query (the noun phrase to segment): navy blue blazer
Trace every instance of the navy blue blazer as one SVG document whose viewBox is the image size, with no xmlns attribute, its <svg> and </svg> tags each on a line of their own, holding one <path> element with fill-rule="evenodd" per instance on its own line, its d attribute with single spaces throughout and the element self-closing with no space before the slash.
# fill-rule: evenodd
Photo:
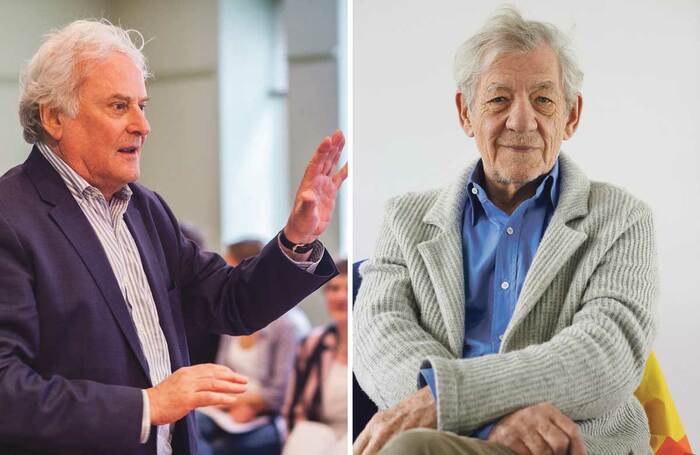
<svg viewBox="0 0 700 455">
<path fill-rule="evenodd" d="M 0 177 L 0 453 L 156 454 L 154 426 L 147 444 L 139 444 L 142 416 L 142 389 L 152 386 L 135 328 L 108 259 L 94 231 L 57 172 L 35 147 L 26 161 Z M 313 275 L 300 269 L 285 257 L 274 238 L 260 255 L 232 269 L 216 254 L 205 252 L 183 237 L 176 219 L 160 196 L 138 184 L 130 184 L 133 194 L 124 218 L 137 244 L 167 342 L 173 371 L 190 363 L 183 321 L 190 319 L 219 333 L 246 334 L 266 326 L 338 273 L 327 252 Z M 192 413 L 175 424 L 173 440 L 174 454 L 196 454 L 195 422 Z"/>
</svg>

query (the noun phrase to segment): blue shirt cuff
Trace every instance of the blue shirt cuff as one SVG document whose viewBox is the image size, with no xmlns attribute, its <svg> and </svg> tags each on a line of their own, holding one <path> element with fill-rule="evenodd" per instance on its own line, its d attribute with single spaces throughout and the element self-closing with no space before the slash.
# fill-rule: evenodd
<svg viewBox="0 0 700 455">
<path fill-rule="evenodd" d="M 437 401 L 438 396 L 435 384 L 435 380 L 434 371 L 432 368 L 426 368 L 420 370 L 419 384 L 423 387 L 426 385 L 429 387 L 434 399 Z"/>
<path fill-rule="evenodd" d="M 483 440 L 487 440 L 491 431 L 493 428 L 495 424 L 495 422 L 491 422 L 475 430 L 471 433 L 471 437 L 477 438 Z"/>
<path fill-rule="evenodd" d="M 428 386 L 436 402 L 438 398 L 435 382 L 435 376 L 433 368 L 423 368 L 425 369 L 420 369 L 419 382 L 420 387 Z M 489 435 L 495 424 L 495 422 L 490 422 L 472 432 L 469 436 L 483 440 L 487 440 Z"/>
</svg>

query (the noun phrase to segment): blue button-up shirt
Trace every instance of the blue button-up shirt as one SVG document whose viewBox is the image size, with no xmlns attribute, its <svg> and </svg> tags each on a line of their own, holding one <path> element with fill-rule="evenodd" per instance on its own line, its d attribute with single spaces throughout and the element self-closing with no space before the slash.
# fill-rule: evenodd
<svg viewBox="0 0 700 455">
<path fill-rule="evenodd" d="M 499 352 L 503 334 L 511 318 L 528 271 L 540 242 L 558 202 L 559 190 L 559 164 L 558 159 L 551 171 L 542 178 L 533 196 L 520 204 L 509 216 L 490 201 L 483 185 L 484 179 L 482 162 L 478 163 L 468 181 L 468 197 L 464 208 L 462 224 L 462 250 L 463 254 L 465 301 L 465 328 L 463 358 L 471 358 Z M 420 374 L 432 391 L 433 395 L 437 396 L 432 369 L 423 369 Z M 486 439 L 493 425 L 489 424 L 474 432 L 472 436 Z"/>
</svg>

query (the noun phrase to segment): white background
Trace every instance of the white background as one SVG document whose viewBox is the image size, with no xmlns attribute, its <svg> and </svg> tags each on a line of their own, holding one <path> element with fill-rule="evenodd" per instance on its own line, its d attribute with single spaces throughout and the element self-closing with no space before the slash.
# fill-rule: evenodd
<svg viewBox="0 0 700 455">
<path fill-rule="evenodd" d="M 584 106 L 581 124 L 574 138 L 562 146 L 591 178 L 620 185 L 653 207 L 656 221 L 661 274 L 660 327 L 655 347 L 692 445 L 700 445 L 700 364 L 698 356 L 700 345 L 700 266 L 700 150 L 698 138 L 700 115 L 700 1 L 675 1 L 658 2 L 588 1 L 513 1 L 527 19 L 550 21 L 572 36 L 585 75 L 583 87 Z M 458 126 L 454 98 L 455 86 L 452 76 L 453 57 L 457 46 L 476 31 L 499 4 L 485 1 L 354 0 L 354 174 L 353 243 L 354 261 L 371 255 L 387 198 L 404 192 L 439 187 L 453 180 L 461 168 L 478 156 L 475 145 Z"/>
</svg>

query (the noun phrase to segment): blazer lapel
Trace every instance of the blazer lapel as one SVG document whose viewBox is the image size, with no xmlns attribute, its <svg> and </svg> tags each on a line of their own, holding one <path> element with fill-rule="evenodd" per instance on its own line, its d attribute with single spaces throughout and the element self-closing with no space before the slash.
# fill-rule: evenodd
<svg viewBox="0 0 700 455">
<path fill-rule="evenodd" d="M 433 238 L 418 244 L 417 248 L 423 260 L 434 289 L 442 317 L 447 329 L 450 349 L 457 358 L 462 356 L 464 341 L 465 305 L 464 275 L 461 230 L 462 213 L 466 198 L 466 184 L 473 167 L 472 165 L 460 177 L 457 182 L 440 192 L 434 204 L 424 217 L 422 222 L 439 227 L 439 233 Z"/>
<path fill-rule="evenodd" d="M 588 211 L 588 198 L 591 185 L 585 175 L 563 152 L 560 156 L 561 182 L 562 192 L 556 209 L 539 246 L 532 264 L 528 272 L 512 318 L 504 335 L 501 347 L 506 346 L 510 334 L 527 315 L 537 303 L 542 295 L 552 282 L 560 270 L 587 238 L 587 233 L 575 229 L 567 225 L 570 221 L 586 215 Z"/>
<path fill-rule="evenodd" d="M 54 206 L 48 213 L 71 244 L 98 286 L 111 312 L 148 379 L 150 381 L 149 369 L 141 348 L 132 320 L 113 271 L 100 242 L 92 227 L 77 203 L 71 195 L 61 178 L 35 147 L 27 160 L 26 167 L 28 175 L 33 182 L 43 200 Z"/>
<path fill-rule="evenodd" d="M 157 309 L 160 323 L 162 329 L 168 345 L 171 362 L 172 372 L 184 365 L 179 346 L 179 339 L 173 317 L 167 292 L 167 286 L 162 277 L 167 276 L 167 270 L 162 272 L 160 266 L 165 260 L 158 261 L 158 257 L 147 231 L 140 213 L 135 204 L 133 196 L 125 214 L 125 220 L 136 243 Z"/>
</svg>

